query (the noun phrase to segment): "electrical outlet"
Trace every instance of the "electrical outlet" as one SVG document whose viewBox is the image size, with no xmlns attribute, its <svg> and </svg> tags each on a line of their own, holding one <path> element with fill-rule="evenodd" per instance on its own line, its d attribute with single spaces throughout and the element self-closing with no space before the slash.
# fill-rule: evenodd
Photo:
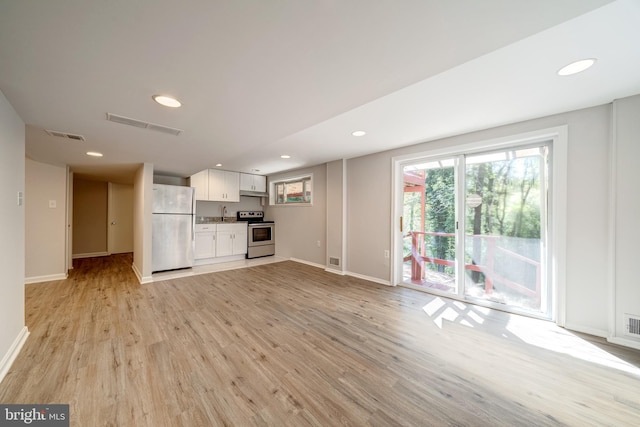
<svg viewBox="0 0 640 427">
<path fill-rule="evenodd" d="M 49 208 L 55 208 L 57 207 L 57 203 L 56 200 L 49 200 Z"/>
<path fill-rule="evenodd" d="M 388 259 L 390 257 L 390 253 L 389 250 L 384 250 L 384 258 Z"/>
<path fill-rule="evenodd" d="M 319 249 L 321 246 L 321 241 L 319 240 L 318 239 L 316 244 Z"/>
</svg>

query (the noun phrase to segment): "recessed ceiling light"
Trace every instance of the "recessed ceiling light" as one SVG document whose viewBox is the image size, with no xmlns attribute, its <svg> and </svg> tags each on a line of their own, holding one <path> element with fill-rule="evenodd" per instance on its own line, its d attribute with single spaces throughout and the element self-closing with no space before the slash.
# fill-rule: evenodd
<svg viewBox="0 0 640 427">
<path fill-rule="evenodd" d="M 283 159 L 288 159 L 292 156 L 288 155 L 281 155 L 280 157 Z"/>
<path fill-rule="evenodd" d="M 182 106 L 181 102 L 174 98 L 169 96 L 163 95 L 155 95 L 151 97 L 153 98 L 153 100 L 162 105 L 167 107 L 176 108 Z"/>
<path fill-rule="evenodd" d="M 260 169 L 251 169 L 252 172 L 260 172 Z"/>
<path fill-rule="evenodd" d="M 223 164 L 219 163 L 214 166 L 218 167 L 221 167 L 222 165 Z"/>
<path fill-rule="evenodd" d="M 596 58 L 587 58 L 589 59 L 584 59 L 573 62 L 560 69 L 557 74 L 561 76 L 567 76 L 579 73 L 586 70 L 592 66 L 593 66 L 596 61 Z"/>
<path fill-rule="evenodd" d="M 96 157 L 102 157 L 103 155 L 103 154 L 98 152 L 94 152 L 90 151 L 91 152 L 86 152 L 86 155 Z"/>
<path fill-rule="evenodd" d="M 352 132 L 352 135 L 358 137 L 366 135 L 366 132 L 361 130 L 357 131 Z"/>
</svg>

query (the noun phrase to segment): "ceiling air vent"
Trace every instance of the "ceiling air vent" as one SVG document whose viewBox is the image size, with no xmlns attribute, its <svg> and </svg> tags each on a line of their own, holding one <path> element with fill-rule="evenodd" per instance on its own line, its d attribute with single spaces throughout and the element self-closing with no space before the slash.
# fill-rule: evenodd
<svg viewBox="0 0 640 427">
<path fill-rule="evenodd" d="M 165 126 L 142 121 L 140 120 L 130 118 L 109 113 L 107 113 L 107 120 L 118 123 L 151 130 L 171 134 L 176 136 L 182 134 L 182 130 Z"/>
<path fill-rule="evenodd" d="M 70 139 L 84 142 L 85 138 L 81 135 L 74 134 L 63 132 L 58 131 L 48 130 L 45 129 L 45 131 L 48 135 L 58 137 Z"/>
</svg>

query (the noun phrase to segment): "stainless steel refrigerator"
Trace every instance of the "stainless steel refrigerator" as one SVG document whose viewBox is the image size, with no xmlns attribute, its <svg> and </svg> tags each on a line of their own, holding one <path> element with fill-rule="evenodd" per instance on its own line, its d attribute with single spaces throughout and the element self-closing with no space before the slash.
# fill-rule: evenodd
<svg viewBox="0 0 640 427">
<path fill-rule="evenodd" d="M 164 271 L 192 267 L 194 263 L 194 234 L 195 188 L 189 187 L 153 184 L 153 204 L 152 243 L 152 272 Z"/>
</svg>

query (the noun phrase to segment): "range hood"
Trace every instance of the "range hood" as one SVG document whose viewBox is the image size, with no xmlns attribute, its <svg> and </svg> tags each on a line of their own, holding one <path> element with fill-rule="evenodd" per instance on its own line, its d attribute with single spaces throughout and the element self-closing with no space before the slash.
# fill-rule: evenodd
<svg viewBox="0 0 640 427">
<path fill-rule="evenodd" d="M 240 190 L 240 196 L 257 197 L 262 197 L 266 198 L 270 195 L 266 192 L 252 191 L 244 190 Z"/>
</svg>

